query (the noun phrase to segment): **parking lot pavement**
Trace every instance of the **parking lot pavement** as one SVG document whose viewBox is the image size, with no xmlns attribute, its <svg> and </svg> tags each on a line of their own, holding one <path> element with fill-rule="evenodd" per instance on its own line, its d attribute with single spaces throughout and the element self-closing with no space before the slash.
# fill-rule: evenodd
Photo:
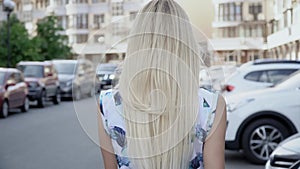
<svg viewBox="0 0 300 169">
<path fill-rule="evenodd" d="M 85 126 L 85 130 L 90 130 L 89 135 L 94 138 L 95 134 L 95 131 L 91 130 L 95 125 L 95 114 L 91 113 L 92 111 L 81 111 L 85 107 L 91 110 L 95 103 L 95 99 L 88 98 L 75 103 L 76 110 L 80 112 L 76 114 L 74 109 L 74 105 L 72 101 L 63 102 L 59 105 L 48 104 L 45 109 L 33 108 L 27 113 L 14 113 L 6 119 L 0 119 L 0 169 L 87 169 L 102 169 L 103 165 L 99 148 L 94 142 L 95 140 L 90 139 L 79 123 L 77 117 L 81 118 L 81 124 Z M 255 169 L 263 169 L 263 166 L 258 166 L 250 164 L 244 159 L 241 153 L 231 152 L 227 151 L 226 154 L 226 168 L 231 169 Z M 83 116 L 85 112 L 88 116 Z"/>
</svg>

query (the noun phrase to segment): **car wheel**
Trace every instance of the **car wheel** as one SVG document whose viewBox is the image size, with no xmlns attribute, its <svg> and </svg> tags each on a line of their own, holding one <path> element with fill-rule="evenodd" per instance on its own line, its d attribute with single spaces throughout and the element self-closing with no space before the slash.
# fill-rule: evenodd
<svg viewBox="0 0 300 169">
<path fill-rule="evenodd" d="M 244 133 L 242 136 L 242 147 L 244 151 L 244 153 L 247 159 L 248 159 L 252 162 L 258 164 L 264 164 L 269 158 L 274 149 L 278 146 L 278 144 L 282 141 L 287 137 L 288 137 L 289 133 L 287 133 L 288 129 L 284 125 L 277 121 L 272 119 L 261 119 L 252 123 L 246 128 Z"/>
<path fill-rule="evenodd" d="M 42 108 L 43 107 L 45 107 L 45 104 L 47 99 L 46 96 L 47 98 L 46 93 L 44 89 L 41 93 L 40 98 L 38 100 L 38 106 Z"/>
<path fill-rule="evenodd" d="M 26 97 L 25 96 L 24 103 L 21 107 L 21 111 L 23 112 L 27 112 L 29 109 L 29 99 L 30 98 Z"/>
<path fill-rule="evenodd" d="M 80 100 L 81 98 L 81 92 L 80 88 L 77 88 L 75 91 L 74 97 L 73 95 L 74 100 Z"/>
<path fill-rule="evenodd" d="M 9 106 L 7 101 L 3 101 L 2 108 L 0 111 L 0 117 L 2 118 L 6 118 L 8 116 L 9 112 Z"/>
<path fill-rule="evenodd" d="M 53 98 L 53 103 L 55 104 L 59 104 L 61 101 L 60 89 L 59 88 L 56 90 L 56 94 Z"/>
</svg>

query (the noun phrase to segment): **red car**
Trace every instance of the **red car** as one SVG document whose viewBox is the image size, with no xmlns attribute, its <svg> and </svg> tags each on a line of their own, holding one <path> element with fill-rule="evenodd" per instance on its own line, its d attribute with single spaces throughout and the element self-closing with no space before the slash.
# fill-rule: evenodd
<svg viewBox="0 0 300 169">
<path fill-rule="evenodd" d="M 23 75 L 22 74 L 19 70 L 11 68 L 0 68 L 0 117 L 4 118 L 7 117 L 11 108 L 20 108 L 23 112 L 27 112 L 29 109 L 29 100 L 27 96 L 28 92 L 27 84 L 24 81 Z"/>
</svg>

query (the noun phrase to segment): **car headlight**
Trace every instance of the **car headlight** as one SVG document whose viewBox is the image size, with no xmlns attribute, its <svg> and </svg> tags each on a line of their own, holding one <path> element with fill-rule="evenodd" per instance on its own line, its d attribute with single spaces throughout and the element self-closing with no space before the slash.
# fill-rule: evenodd
<svg viewBox="0 0 300 169">
<path fill-rule="evenodd" d="M 39 83 L 37 82 L 29 82 L 28 85 L 30 88 L 34 88 L 39 87 Z"/>
<path fill-rule="evenodd" d="M 70 80 L 66 82 L 66 86 L 69 87 L 72 85 L 72 80 Z"/>
<path fill-rule="evenodd" d="M 249 103 L 255 100 L 254 98 L 249 98 L 251 99 L 246 99 L 239 102 L 233 103 L 231 103 L 227 104 L 227 110 L 228 112 L 232 112 L 238 109 L 239 108 L 240 108 Z"/>
<path fill-rule="evenodd" d="M 111 80 L 115 78 L 115 76 L 116 75 L 113 74 L 109 75 L 109 79 L 111 79 Z"/>
</svg>

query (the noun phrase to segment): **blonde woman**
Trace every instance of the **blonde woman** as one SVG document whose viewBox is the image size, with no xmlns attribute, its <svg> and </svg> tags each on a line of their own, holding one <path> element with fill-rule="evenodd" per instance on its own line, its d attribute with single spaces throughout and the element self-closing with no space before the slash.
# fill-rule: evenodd
<svg viewBox="0 0 300 169">
<path fill-rule="evenodd" d="M 199 88 L 199 76 L 202 54 L 192 32 L 192 27 L 184 10 L 173 0 L 152 0 L 138 14 L 130 34 L 127 51 L 118 87 L 114 89 L 101 92 L 99 108 L 99 137 L 105 169 L 220 169 L 224 169 L 224 152 L 226 121 L 226 111 L 224 99 L 215 92 Z"/>
</svg>

